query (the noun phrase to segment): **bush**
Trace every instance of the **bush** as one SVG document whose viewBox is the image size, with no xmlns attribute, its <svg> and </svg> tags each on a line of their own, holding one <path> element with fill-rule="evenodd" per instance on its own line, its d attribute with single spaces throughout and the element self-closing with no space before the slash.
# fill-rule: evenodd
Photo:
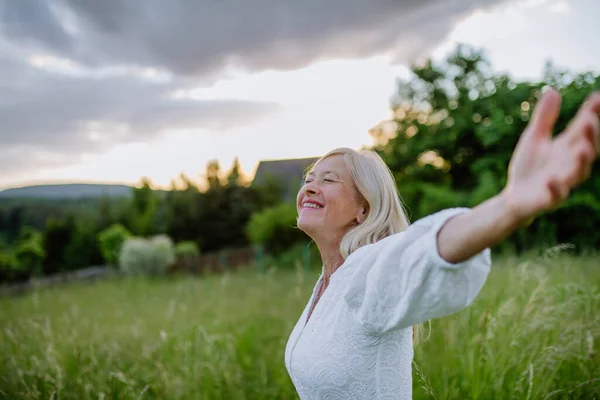
<svg viewBox="0 0 600 400">
<path fill-rule="evenodd" d="M 279 205 L 267 208 L 252 215 L 246 229 L 248 237 L 253 244 L 262 245 L 268 253 L 279 254 L 283 252 L 295 244 L 302 242 L 306 242 L 309 238 L 296 226 L 297 218 L 297 211 L 295 205 L 290 203 L 281 203 Z"/>
<path fill-rule="evenodd" d="M 31 276 L 31 270 L 25 268 L 19 263 L 14 254 L 14 253 L 8 250 L 2 250 L 0 253 L 0 283 L 14 283 L 28 281 Z"/>
<path fill-rule="evenodd" d="M 20 267 L 19 269 L 38 274 L 42 273 L 42 263 L 45 256 L 45 252 L 43 246 L 43 237 L 41 233 L 35 229 L 27 226 L 21 229 L 21 233 L 14 252 L 14 258 Z"/>
<path fill-rule="evenodd" d="M 127 239 L 123 245 L 119 257 L 119 266 L 122 271 L 129 275 L 141 275 L 156 276 L 165 274 L 169 265 L 175 261 L 175 253 L 173 244 L 170 238 L 165 235 L 159 235 L 150 239 L 146 239 L 135 237 Z"/>
<path fill-rule="evenodd" d="M 126 240 L 132 236 L 127 229 L 120 224 L 114 224 L 97 234 L 100 250 L 105 261 L 110 265 L 116 266 L 119 261 L 119 256 L 123 245 Z"/>
<path fill-rule="evenodd" d="M 299 242 L 284 251 L 281 252 L 276 255 L 268 255 L 265 259 L 264 264 L 269 268 L 274 267 L 280 269 L 295 269 L 299 267 L 306 269 L 317 269 L 321 268 L 321 259 L 315 244 L 310 245 L 308 241 L 303 242 Z"/>
<path fill-rule="evenodd" d="M 182 258 L 187 260 L 191 258 L 199 256 L 200 252 L 198 247 L 196 243 L 192 241 L 184 241 L 176 244 L 175 249 L 175 254 L 177 258 Z"/>
<path fill-rule="evenodd" d="M 43 275 L 50 275 L 67 270 L 66 249 L 75 237 L 77 228 L 74 215 L 70 214 L 66 218 L 61 218 L 49 217 L 43 232 L 42 248 L 44 252 L 43 267 Z"/>
<path fill-rule="evenodd" d="M 77 228 L 70 243 L 66 246 L 64 255 L 65 259 L 65 266 L 67 270 L 76 270 L 92 266 L 97 266 L 106 262 L 101 251 L 97 233 L 92 225 L 87 221 L 80 217 L 77 223 Z"/>
</svg>

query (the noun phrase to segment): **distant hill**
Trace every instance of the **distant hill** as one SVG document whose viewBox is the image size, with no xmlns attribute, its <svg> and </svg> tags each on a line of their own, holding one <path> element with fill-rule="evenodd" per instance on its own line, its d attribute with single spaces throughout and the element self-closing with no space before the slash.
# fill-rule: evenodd
<svg viewBox="0 0 600 400">
<path fill-rule="evenodd" d="M 126 197 L 130 195 L 132 190 L 132 186 L 109 184 L 54 184 L 50 185 L 41 185 L 29 186 L 18 188 L 13 188 L 0 191 L 0 198 L 32 198 L 55 199 L 67 199 L 92 198 L 105 196 L 114 197 Z"/>
</svg>

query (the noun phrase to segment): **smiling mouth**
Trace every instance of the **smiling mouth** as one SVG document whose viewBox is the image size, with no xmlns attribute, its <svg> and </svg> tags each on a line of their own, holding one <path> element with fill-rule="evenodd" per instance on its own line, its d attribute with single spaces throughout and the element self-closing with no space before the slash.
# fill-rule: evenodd
<svg viewBox="0 0 600 400">
<path fill-rule="evenodd" d="M 308 202 L 306 202 L 302 204 L 303 210 L 304 208 L 313 209 L 321 209 L 324 207 L 317 204 Z"/>
</svg>

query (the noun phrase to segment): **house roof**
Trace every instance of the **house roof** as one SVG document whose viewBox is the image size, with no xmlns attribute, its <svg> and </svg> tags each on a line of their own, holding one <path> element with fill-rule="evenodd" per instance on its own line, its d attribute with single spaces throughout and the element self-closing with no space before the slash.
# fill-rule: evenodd
<svg viewBox="0 0 600 400">
<path fill-rule="evenodd" d="M 308 158 L 287 159 L 273 160 L 264 160 L 259 162 L 252 184 L 255 185 L 255 184 L 259 185 L 265 183 L 269 177 L 276 180 L 287 187 L 291 185 L 297 185 L 302 179 L 307 168 L 319 158 L 317 157 L 310 157 Z"/>
</svg>

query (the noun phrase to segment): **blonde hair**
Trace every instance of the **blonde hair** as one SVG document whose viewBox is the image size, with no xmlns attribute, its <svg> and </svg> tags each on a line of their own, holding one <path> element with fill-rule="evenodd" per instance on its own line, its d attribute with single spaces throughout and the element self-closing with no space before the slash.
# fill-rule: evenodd
<svg viewBox="0 0 600 400">
<path fill-rule="evenodd" d="M 349 171 L 359 199 L 366 203 L 367 213 L 365 220 L 347 232 L 342 239 L 340 245 L 340 252 L 344 260 L 353 252 L 363 246 L 375 243 L 382 239 L 405 230 L 409 225 L 409 221 L 392 173 L 381 157 L 376 152 L 369 150 L 362 150 L 358 151 L 341 147 L 333 150 L 321 157 L 307 169 L 307 173 L 314 169 L 321 161 L 330 156 L 337 155 L 342 155 L 346 166 Z M 413 342 L 417 343 L 423 335 L 422 325 L 414 325 L 413 330 Z"/>
<path fill-rule="evenodd" d="M 342 155 L 352 178 L 359 200 L 366 203 L 367 213 L 365 220 L 346 233 L 340 242 L 340 253 L 344 259 L 359 248 L 365 245 L 372 244 L 384 238 L 404 230 L 408 227 L 409 222 L 399 194 L 392 173 L 383 160 L 378 154 L 370 150 L 357 151 L 349 148 L 338 148 L 329 152 L 317 160 L 308 170 L 313 170 L 325 158 L 335 155 Z"/>
</svg>

